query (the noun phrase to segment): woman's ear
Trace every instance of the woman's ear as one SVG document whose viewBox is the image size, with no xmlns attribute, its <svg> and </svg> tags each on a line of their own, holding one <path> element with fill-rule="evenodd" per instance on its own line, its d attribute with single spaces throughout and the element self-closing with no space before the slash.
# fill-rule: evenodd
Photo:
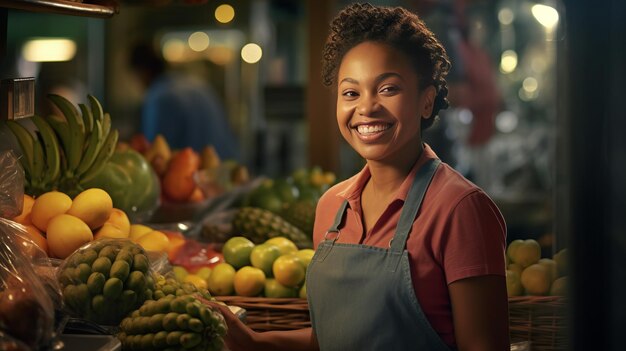
<svg viewBox="0 0 626 351">
<path fill-rule="evenodd" d="M 436 88 L 432 85 L 431 85 L 422 90 L 420 97 L 420 118 L 427 119 L 431 117 L 437 93 Z"/>
</svg>

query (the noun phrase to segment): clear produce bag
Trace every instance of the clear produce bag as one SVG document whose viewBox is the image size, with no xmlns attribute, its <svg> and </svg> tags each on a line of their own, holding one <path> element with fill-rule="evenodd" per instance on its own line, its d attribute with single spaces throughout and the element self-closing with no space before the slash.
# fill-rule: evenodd
<svg viewBox="0 0 626 351">
<path fill-rule="evenodd" d="M 61 286 L 65 310 L 70 316 L 87 320 L 99 324 L 109 326 L 116 326 L 127 314 L 141 306 L 146 299 L 152 299 L 155 283 L 153 277 L 154 271 L 147 253 L 138 245 L 126 239 L 113 239 L 103 238 L 85 244 L 65 259 L 57 269 L 57 278 Z"/>
<path fill-rule="evenodd" d="M 54 301 L 58 299 L 58 291 L 54 280 L 46 278 L 46 272 L 52 272 L 52 268 L 44 252 L 40 250 L 36 244 L 31 241 L 20 224 L 0 217 L 0 332 L 4 335 L 0 339 L 0 350 L 15 344 L 16 350 L 23 350 L 25 346 L 27 350 L 48 349 L 56 342 Z"/>
<path fill-rule="evenodd" d="M 0 178 L 0 218 L 13 218 L 17 216 L 21 213 L 23 206 L 24 183 L 25 179 L 24 171 L 18 160 L 12 151 L 2 151 L 0 154 Z"/>
</svg>

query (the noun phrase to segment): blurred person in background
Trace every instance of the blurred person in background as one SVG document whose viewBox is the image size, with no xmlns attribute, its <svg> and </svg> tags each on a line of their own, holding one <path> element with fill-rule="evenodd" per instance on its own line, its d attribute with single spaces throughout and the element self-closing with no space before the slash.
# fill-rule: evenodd
<svg viewBox="0 0 626 351">
<path fill-rule="evenodd" d="M 198 152 L 208 145 L 213 145 L 221 159 L 236 159 L 238 155 L 238 142 L 229 126 L 226 113 L 217 95 L 208 83 L 196 77 L 171 70 L 163 58 L 154 50 L 153 46 L 147 43 L 140 42 L 133 47 L 130 56 L 130 66 L 138 77 L 146 91 L 142 110 L 140 130 L 148 140 L 152 141 L 157 134 L 162 134 L 173 149 L 180 149 L 186 147 L 191 147 Z"/>
</svg>

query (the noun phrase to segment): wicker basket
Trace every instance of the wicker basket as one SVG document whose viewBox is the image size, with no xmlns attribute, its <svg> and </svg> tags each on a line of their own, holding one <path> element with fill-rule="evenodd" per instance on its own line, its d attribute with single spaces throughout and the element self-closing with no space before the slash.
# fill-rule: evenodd
<svg viewBox="0 0 626 351">
<path fill-rule="evenodd" d="M 566 299 L 562 297 L 550 296 L 523 296 L 509 298 L 509 313 L 511 342 L 531 341 L 531 350 L 536 351 L 559 351 L 568 349 L 567 322 L 567 317 L 566 312 L 567 306 Z"/>
<path fill-rule="evenodd" d="M 522 296 L 509 298 L 510 334 L 512 343 L 530 342 L 532 351 L 563 351 L 568 349 L 567 333 L 566 301 L 563 297 L 543 296 Z M 229 296 L 216 296 L 215 298 L 230 305 L 238 306 L 247 310 L 246 323 L 253 329 L 258 331 L 299 329 L 311 326 L 307 300 L 298 298 L 273 298 Z"/>
<path fill-rule="evenodd" d="M 227 296 L 215 296 L 216 299 L 225 303 L 243 308 L 247 310 L 246 324 L 251 328 L 257 331 L 280 330 L 288 330 L 305 328 L 311 326 L 307 300 L 300 298 L 275 298 L 253 297 Z"/>
</svg>

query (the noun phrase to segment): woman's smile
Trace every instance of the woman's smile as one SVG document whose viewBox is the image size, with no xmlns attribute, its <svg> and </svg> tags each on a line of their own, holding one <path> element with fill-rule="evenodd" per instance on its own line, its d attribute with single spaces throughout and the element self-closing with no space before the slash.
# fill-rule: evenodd
<svg viewBox="0 0 626 351">
<path fill-rule="evenodd" d="M 353 125 L 352 129 L 357 132 L 356 133 L 359 138 L 364 142 L 374 142 L 378 141 L 382 138 L 392 133 L 393 123 L 385 123 L 375 122 L 373 123 Z"/>
</svg>

